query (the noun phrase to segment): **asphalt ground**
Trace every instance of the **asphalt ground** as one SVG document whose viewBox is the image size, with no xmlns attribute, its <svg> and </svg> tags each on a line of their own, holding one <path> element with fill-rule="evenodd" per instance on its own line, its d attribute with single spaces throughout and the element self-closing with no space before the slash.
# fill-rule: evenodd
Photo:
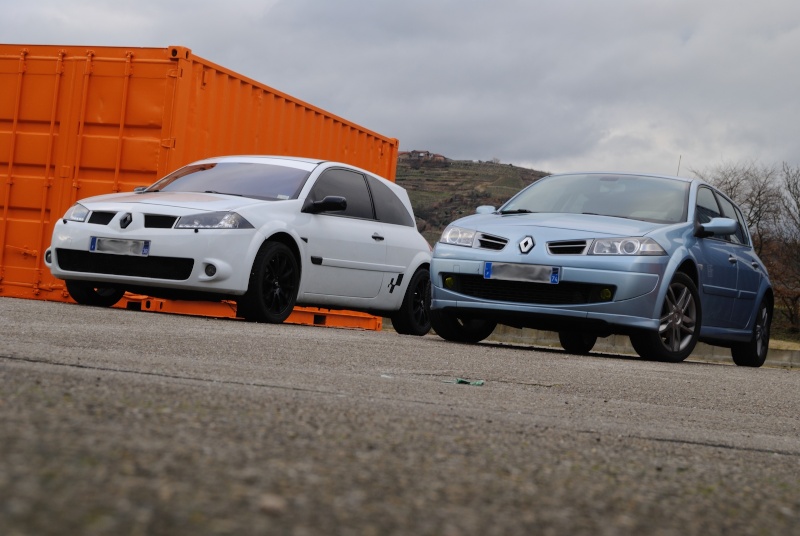
<svg viewBox="0 0 800 536">
<path fill-rule="evenodd" d="M 434 335 L 419 338 L 392 333 L 291 325 L 260 325 L 238 321 L 88 307 L 62 303 L 1 298 L 0 307 L 0 534 L 7 535 L 385 535 L 642 535 L 800 535 L 800 371 L 769 367 L 754 369 L 693 361 L 672 365 L 613 355 L 572 356 L 561 351 L 491 343 L 464 345 L 445 342 Z"/>
</svg>

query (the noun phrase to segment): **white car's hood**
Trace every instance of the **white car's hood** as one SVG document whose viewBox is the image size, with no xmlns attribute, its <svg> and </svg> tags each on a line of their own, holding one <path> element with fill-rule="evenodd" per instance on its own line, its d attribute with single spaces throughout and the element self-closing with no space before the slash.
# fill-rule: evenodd
<svg viewBox="0 0 800 536">
<path fill-rule="evenodd" d="M 229 211 L 255 204 L 264 203 L 265 201 L 257 199 L 227 195 L 197 192 L 150 192 L 146 193 L 122 193 L 101 195 L 77 201 L 90 210 L 138 210 L 132 205 L 166 207 L 172 207 L 196 211 Z"/>
</svg>

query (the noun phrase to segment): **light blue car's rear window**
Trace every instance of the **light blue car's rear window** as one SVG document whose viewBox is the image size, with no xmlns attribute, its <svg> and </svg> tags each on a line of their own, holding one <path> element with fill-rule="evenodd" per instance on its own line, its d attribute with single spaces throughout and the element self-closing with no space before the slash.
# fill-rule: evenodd
<svg viewBox="0 0 800 536">
<path fill-rule="evenodd" d="M 686 221 L 689 186 L 688 182 L 666 178 L 632 175 L 602 174 L 576 174 L 572 175 L 556 175 L 541 179 L 518 194 L 501 207 L 500 212 L 516 212 L 593 214 L 664 223 L 674 223 Z"/>
</svg>

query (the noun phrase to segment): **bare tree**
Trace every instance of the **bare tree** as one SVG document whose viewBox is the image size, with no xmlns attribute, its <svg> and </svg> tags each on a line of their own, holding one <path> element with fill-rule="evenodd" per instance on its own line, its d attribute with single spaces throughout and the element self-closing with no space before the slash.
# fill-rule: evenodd
<svg viewBox="0 0 800 536">
<path fill-rule="evenodd" d="M 782 197 L 782 217 L 776 229 L 776 238 L 772 254 L 777 267 L 770 270 L 777 300 L 782 305 L 781 312 L 790 323 L 793 331 L 800 331 L 800 167 L 793 167 L 784 163 L 782 169 L 783 188 Z"/>
<path fill-rule="evenodd" d="M 800 166 L 794 167 L 784 163 L 782 171 L 783 175 L 783 183 L 785 188 L 782 199 L 783 203 L 785 223 L 784 236 L 800 240 Z"/>
<path fill-rule="evenodd" d="M 696 176 L 712 184 L 728 195 L 741 209 L 753 237 L 754 247 L 760 256 L 765 245 L 774 238 L 776 228 L 782 217 L 783 208 L 781 186 L 779 182 L 780 171 L 774 166 L 761 165 L 755 162 L 745 163 L 723 163 L 707 171 L 691 170 Z"/>
</svg>

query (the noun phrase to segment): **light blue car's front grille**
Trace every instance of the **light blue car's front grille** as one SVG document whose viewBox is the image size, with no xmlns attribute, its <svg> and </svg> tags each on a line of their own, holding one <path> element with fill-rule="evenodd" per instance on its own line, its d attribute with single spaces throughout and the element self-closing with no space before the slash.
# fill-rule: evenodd
<svg viewBox="0 0 800 536">
<path fill-rule="evenodd" d="M 485 249 L 498 250 L 502 250 L 508 242 L 508 239 L 491 235 L 490 235 L 481 232 L 478 236 L 478 247 Z"/>
<path fill-rule="evenodd" d="M 585 254 L 591 241 L 587 240 L 569 240 L 571 241 L 548 242 L 547 246 L 548 252 L 552 255 L 581 255 Z"/>
<path fill-rule="evenodd" d="M 442 280 L 448 282 L 447 288 L 461 294 L 477 298 L 501 302 L 552 305 L 569 305 L 599 303 L 612 301 L 616 290 L 616 286 L 583 283 L 563 282 L 557 284 L 539 283 L 486 279 L 479 275 L 469 275 L 454 273 L 441 273 Z"/>
</svg>

